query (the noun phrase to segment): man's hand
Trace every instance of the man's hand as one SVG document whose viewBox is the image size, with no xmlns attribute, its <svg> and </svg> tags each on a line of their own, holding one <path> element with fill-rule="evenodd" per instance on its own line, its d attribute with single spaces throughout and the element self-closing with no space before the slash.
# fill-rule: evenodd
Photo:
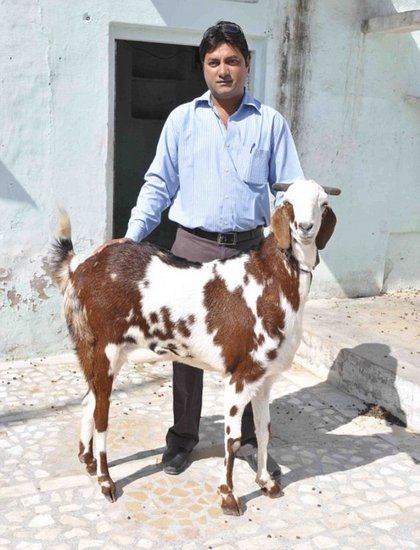
<svg viewBox="0 0 420 550">
<path fill-rule="evenodd" d="M 114 244 L 132 243 L 136 242 L 131 239 L 126 237 L 123 238 L 113 239 L 107 241 L 98 247 L 93 253 L 93 255 L 97 254 L 103 250 L 107 247 Z"/>
</svg>

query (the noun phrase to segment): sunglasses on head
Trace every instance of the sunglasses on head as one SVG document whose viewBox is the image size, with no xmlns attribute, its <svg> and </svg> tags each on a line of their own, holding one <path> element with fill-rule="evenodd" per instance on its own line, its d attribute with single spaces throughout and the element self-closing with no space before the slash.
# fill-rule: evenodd
<svg viewBox="0 0 420 550">
<path fill-rule="evenodd" d="M 240 26 L 234 23 L 223 22 L 219 23 L 218 23 L 212 27 L 211 27 L 206 31 L 204 37 L 212 35 L 219 30 L 221 30 L 226 33 L 231 34 L 243 34 L 243 32 Z"/>
<path fill-rule="evenodd" d="M 216 25 L 216 26 L 223 29 L 226 32 L 234 34 L 238 33 L 242 33 L 242 30 L 240 26 L 234 23 L 220 23 Z"/>
</svg>

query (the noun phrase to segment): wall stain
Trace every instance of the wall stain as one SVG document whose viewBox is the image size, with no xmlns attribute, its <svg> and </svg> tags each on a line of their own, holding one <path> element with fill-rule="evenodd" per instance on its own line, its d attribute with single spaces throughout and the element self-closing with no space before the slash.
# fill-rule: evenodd
<svg viewBox="0 0 420 550">
<path fill-rule="evenodd" d="M 292 15 L 287 15 L 284 24 L 280 55 L 281 61 L 278 109 L 285 117 L 289 123 L 295 142 L 299 143 L 299 134 L 303 125 L 302 121 L 304 112 L 305 88 L 307 87 L 311 46 L 310 41 L 310 20 L 312 0 L 298 0 L 293 4 L 294 8 Z"/>
<path fill-rule="evenodd" d="M 16 289 L 12 289 L 7 292 L 7 298 L 11 307 L 14 308 L 18 308 L 19 305 L 26 302 L 23 298 L 22 295 L 17 292 Z"/>
<path fill-rule="evenodd" d="M 39 299 L 44 300 L 49 299 L 49 296 L 45 293 L 46 287 L 47 289 L 51 285 L 45 276 L 38 276 L 34 275 L 30 283 L 31 288 L 38 294 Z"/>
</svg>

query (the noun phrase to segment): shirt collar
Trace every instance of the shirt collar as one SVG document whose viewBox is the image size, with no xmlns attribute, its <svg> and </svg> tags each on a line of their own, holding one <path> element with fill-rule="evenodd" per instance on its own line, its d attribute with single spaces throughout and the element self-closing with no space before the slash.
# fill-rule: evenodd
<svg viewBox="0 0 420 550">
<path fill-rule="evenodd" d="M 261 110 L 261 102 L 249 94 L 245 88 L 245 92 L 240 105 L 236 112 L 238 112 L 245 106 L 250 106 L 260 112 Z M 200 105 L 205 104 L 211 107 L 213 106 L 211 99 L 210 89 L 197 98 L 193 100 L 196 107 Z"/>
</svg>

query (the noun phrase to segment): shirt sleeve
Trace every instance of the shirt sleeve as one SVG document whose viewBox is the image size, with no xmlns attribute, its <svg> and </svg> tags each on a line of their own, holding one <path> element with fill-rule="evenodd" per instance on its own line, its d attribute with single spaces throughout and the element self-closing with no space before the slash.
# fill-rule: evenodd
<svg viewBox="0 0 420 550">
<path fill-rule="evenodd" d="M 171 203 L 179 188 L 178 159 L 178 136 L 175 112 L 171 112 L 162 130 L 158 143 L 155 157 L 145 176 L 145 182 L 141 188 L 136 204 L 132 210 L 127 231 L 125 236 L 139 242 L 149 235 L 160 223 L 162 213 Z"/>
<path fill-rule="evenodd" d="M 300 179 L 304 179 L 304 174 L 298 156 L 295 144 L 288 125 L 285 119 L 279 113 L 275 116 L 273 127 L 273 149 L 270 161 L 269 174 L 269 182 L 271 191 L 275 196 L 275 206 L 277 207 L 282 201 L 284 193 L 280 191 L 273 190 L 272 185 L 277 182 L 292 182 Z"/>
</svg>

